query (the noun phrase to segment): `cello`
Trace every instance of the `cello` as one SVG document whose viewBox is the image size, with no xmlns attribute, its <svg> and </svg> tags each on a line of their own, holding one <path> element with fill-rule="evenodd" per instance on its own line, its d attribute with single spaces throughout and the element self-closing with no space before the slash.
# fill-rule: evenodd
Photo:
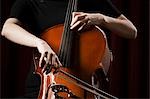
<svg viewBox="0 0 150 99">
<path fill-rule="evenodd" d="M 66 14 L 65 23 L 61 24 L 51 27 L 48 29 L 43 33 L 42 32 L 41 38 L 48 42 L 48 43 L 58 56 L 63 66 L 59 67 L 55 67 L 50 65 L 51 64 L 45 64 L 43 65 L 47 65 L 45 69 L 46 73 L 47 74 L 43 73 L 42 68 L 45 66 L 40 67 L 38 63 L 39 61 L 39 57 L 36 52 L 34 55 L 35 71 L 35 73 L 39 74 L 41 78 L 41 84 L 38 99 L 46 99 L 63 98 L 67 99 L 74 98 L 94 98 L 98 96 L 102 97 L 103 98 L 112 98 L 116 99 L 117 98 L 93 86 L 92 80 L 92 76 L 96 70 L 100 68 L 99 62 L 100 64 L 104 55 L 106 44 L 106 38 L 105 34 L 100 28 L 96 26 L 92 26 L 92 27 L 85 31 L 81 31 L 79 32 L 70 30 L 71 17 L 71 13 L 77 10 L 77 0 L 69 0 L 68 6 Z"/>
</svg>

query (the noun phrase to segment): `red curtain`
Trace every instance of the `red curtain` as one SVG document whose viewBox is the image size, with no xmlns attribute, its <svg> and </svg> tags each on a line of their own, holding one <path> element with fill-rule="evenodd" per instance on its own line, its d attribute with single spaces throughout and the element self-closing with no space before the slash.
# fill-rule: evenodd
<svg viewBox="0 0 150 99">
<path fill-rule="evenodd" d="M 149 60 L 148 62 L 149 56 L 149 33 L 148 28 L 149 24 L 148 21 L 149 17 L 149 13 L 148 8 L 149 10 L 148 0 L 113 0 L 113 2 L 122 13 L 128 18 L 132 21 L 137 28 L 138 32 L 138 35 L 136 39 L 132 40 L 124 39 L 114 35 L 111 36 L 112 46 L 113 51 L 114 59 L 113 65 L 110 68 L 109 74 L 110 78 L 110 93 L 120 98 L 148 98 L 149 96 Z M 9 41 L 3 37 L 1 37 L 1 42 L 0 46 L 1 51 L 0 56 L 1 56 L 0 60 L 1 82 L 1 87 L 0 85 L 1 91 L 1 97 L 14 97 L 22 95 L 24 93 L 24 89 L 25 79 L 30 66 L 29 67 L 29 62 L 31 54 L 31 48 L 26 47 L 15 44 Z M 14 1 L 15 0 L 2 0 L 1 3 L 1 11 L 2 21 L 1 26 L 2 26 L 5 20 L 9 17 L 10 9 Z"/>
</svg>

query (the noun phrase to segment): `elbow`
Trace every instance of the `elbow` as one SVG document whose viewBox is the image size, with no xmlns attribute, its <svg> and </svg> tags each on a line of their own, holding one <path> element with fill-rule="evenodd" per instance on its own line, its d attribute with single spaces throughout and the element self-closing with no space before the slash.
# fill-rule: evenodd
<svg viewBox="0 0 150 99">
<path fill-rule="evenodd" d="M 4 36 L 5 33 L 4 33 L 2 29 L 1 35 Z"/>
<path fill-rule="evenodd" d="M 126 31 L 122 31 L 123 35 L 119 35 L 122 36 L 123 38 L 130 39 L 136 39 L 137 37 L 137 29 L 135 28 L 129 28 L 131 29 L 126 29 Z"/>
<path fill-rule="evenodd" d="M 6 20 L 3 26 L 1 33 L 2 36 L 7 36 L 8 32 L 10 29 L 12 25 L 12 24 L 16 24 L 18 22 L 17 19 L 13 18 L 10 18 Z"/>
<path fill-rule="evenodd" d="M 131 23 L 130 27 L 131 31 L 131 39 L 136 39 L 137 37 L 137 28 Z"/>
<path fill-rule="evenodd" d="M 9 19 L 7 19 L 4 24 L 2 29 L 1 34 L 2 36 L 6 36 L 7 34 L 7 30 L 8 30 L 10 25 L 8 24 L 10 24 Z"/>
<path fill-rule="evenodd" d="M 2 36 L 6 36 L 7 32 L 5 31 L 7 31 L 7 27 L 8 27 L 6 22 L 3 26 L 1 33 Z"/>
<path fill-rule="evenodd" d="M 128 29 L 129 38 L 132 39 L 136 39 L 137 37 L 137 30 L 135 26 L 131 23 L 131 25 L 129 25 L 129 31 Z"/>
<path fill-rule="evenodd" d="M 126 35 L 128 39 L 136 39 L 137 37 L 137 31 L 136 27 L 132 24 L 133 25 L 129 25 L 131 26 L 127 28 L 129 29 L 125 29 L 127 30 L 126 33 L 128 35 Z"/>
<path fill-rule="evenodd" d="M 11 26 L 11 24 L 5 22 L 2 29 L 1 34 L 2 36 L 7 37 L 9 29 Z"/>
<path fill-rule="evenodd" d="M 131 38 L 134 39 L 138 38 L 137 37 L 137 29 L 135 27 L 132 29 L 132 33 L 130 34 L 132 34 Z"/>
<path fill-rule="evenodd" d="M 127 29 L 123 31 L 121 31 L 120 36 L 127 39 L 136 39 L 137 37 L 137 29 L 135 28 L 129 28 L 131 29 Z"/>
</svg>

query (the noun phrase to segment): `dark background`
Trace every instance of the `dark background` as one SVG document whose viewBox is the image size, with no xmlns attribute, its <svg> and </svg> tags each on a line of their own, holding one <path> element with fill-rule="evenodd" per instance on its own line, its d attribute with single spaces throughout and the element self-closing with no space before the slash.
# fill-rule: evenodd
<svg viewBox="0 0 150 99">
<path fill-rule="evenodd" d="M 114 35 L 112 35 L 112 44 L 113 48 L 114 58 L 115 59 L 113 65 L 110 69 L 110 93 L 118 97 L 123 98 L 148 98 L 149 96 L 149 29 L 148 31 L 149 25 L 149 0 L 112 0 L 119 10 L 128 18 L 132 21 L 137 28 L 138 32 L 138 37 L 134 40 L 129 40 L 118 37 Z M 1 72 L 0 76 L 1 84 L 0 88 L 1 90 L 0 97 L 6 98 L 10 97 L 12 98 L 14 97 L 23 95 L 24 91 L 24 87 L 26 75 L 29 69 L 29 62 L 31 54 L 31 48 L 30 48 L 15 44 L 9 41 L 5 38 L 1 36 L 0 53 L 1 51 L 0 56 L 1 56 L 0 61 L 0 72 Z M 1 3 L 1 20 L 0 18 L 1 25 L 1 29 L 4 22 L 8 17 L 10 12 L 10 9 L 14 1 L 15 0 L 2 0 Z"/>
</svg>

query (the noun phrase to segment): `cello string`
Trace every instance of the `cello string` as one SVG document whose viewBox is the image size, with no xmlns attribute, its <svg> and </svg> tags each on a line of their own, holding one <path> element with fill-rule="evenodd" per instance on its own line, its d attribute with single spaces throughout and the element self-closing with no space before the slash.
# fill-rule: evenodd
<svg viewBox="0 0 150 99">
<path fill-rule="evenodd" d="M 71 64 L 70 62 L 71 58 L 70 60 L 71 55 L 72 41 L 73 35 L 71 30 L 70 32 L 70 26 L 72 17 L 72 13 L 74 9 L 74 6 L 75 0 L 71 0 L 72 2 L 71 3 L 70 14 L 69 12 L 68 23 L 67 29 L 68 35 L 68 39 L 67 46 L 68 44 L 67 49 L 67 53 L 68 51 L 67 55 L 66 60 L 68 66 L 72 65 Z"/>
<path fill-rule="evenodd" d="M 66 38 L 66 28 L 67 22 L 68 12 L 69 14 L 68 10 L 70 7 L 69 8 L 70 4 L 70 0 L 69 0 L 67 8 L 67 12 L 66 13 L 64 25 L 63 34 L 61 40 L 62 41 L 61 44 L 60 52 L 61 50 L 60 54 L 61 60 L 63 55 L 63 54 L 62 50 L 63 51 L 65 47 L 64 48 L 65 44 L 66 40 L 65 42 Z"/>
<path fill-rule="evenodd" d="M 70 65 L 69 61 L 70 61 L 68 57 L 70 56 L 70 50 L 71 50 L 69 45 L 70 45 L 71 40 L 70 39 L 70 27 L 71 15 L 70 17 L 72 9 L 73 0 L 70 0 L 70 5 L 68 9 L 67 8 L 68 12 L 67 18 L 66 21 L 67 21 L 66 28 L 66 32 L 67 36 L 66 39 L 67 37 L 65 44 L 66 42 L 65 50 L 66 48 L 65 53 L 65 58 L 64 59 L 66 60 L 64 61 L 66 66 L 69 66 Z"/>
<path fill-rule="evenodd" d="M 71 65 L 71 54 L 72 48 L 73 38 L 75 34 L 74 35 L 73 31 L 70 30 L 70 26 L 72 18 L 72 12 L 76 11 L 77 9 L 77 0 L 72 0 L 71 9 L 70 7 L 70 11 L 69 15 L 70 13 L 68 20 L 69 18 L 68 23 L 69 21 L 67 28 L 68 26 L 67 32 L 68 30 L 68 41 L 69 39 L 68 43 L 68 47 L 67 45 L 68 51 L 66 52 L 68 52 L 66 60 L 68 64 L 66 65 Z"/>
<path fill-rule="evenodd" d="M 65 57 L 64 52 L 66 47 L 64 46 L 66 46 L 67 34 L 66 30 L 67 28 L 68 21 L 67 21 L 69 13 L 69 9 L 71 5 L 71 0 L 69 0 L 67 8 L 67 10 L 65 18 L 64 27 L 62 35 L 61 41 L 60 45 L 61 43 L 61 46 L 59 50 L 59 58 L 63 65 L 64 65 L 64 61 Z"/>
<path fill-rule="evenodd" d="M 69 65 L 69 60 L 68 56 L 70 56 L 70 46 L 69 46 L 71 41 L 70 38 L 70 21 L 71 17 L 70 19 L 71 15 L 70 17 L 71 13 L 73 0 L 70 0 L 69 7 L 67 10 L 68 10 L 68 13 L 66 21 L 67 21 L 66 28 L 65 27 L 66 33 L 66 43 L 65 41 L 66 45 L 65 47 L 64 45 L 65 49 L 65 57 L 63 57 L 65 61 L 63 62 L 65 62 L 65 66 L 69 66 L 70 64 Z"/>
<path fill-rule="evenodd" d="M 70 30 L 71 16 L 71 15 L 73 11 L 74 6 L 73 8 L 74 4 L 74 1 L 72 0 L 70 0 L 70 1 L 67 11 L 66 19 L 65 22 L 66 20 L 65 28 L 65 32 L 64 33 L 66 34 L 65 43 L 63 47 L 65 48 L 63 49 L 64 51 L 63 61 L 64 59 L 63 63 L 64 61 L 64 65 L 68 66 L 71 65 L 70 60 L 71 52 L 71 48 L 72 36 L 72 32 Z"/>
</svg>

